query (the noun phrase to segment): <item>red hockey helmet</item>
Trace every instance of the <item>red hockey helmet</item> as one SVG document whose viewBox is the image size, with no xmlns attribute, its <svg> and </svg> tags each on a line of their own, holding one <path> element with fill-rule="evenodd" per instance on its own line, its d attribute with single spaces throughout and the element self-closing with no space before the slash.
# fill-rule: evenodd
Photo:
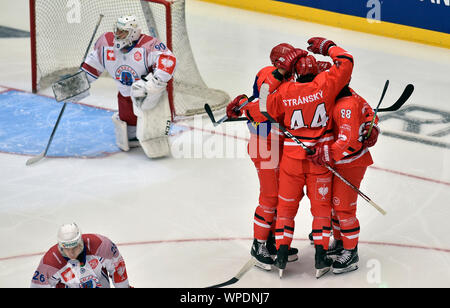
<svg viewBox="0 0 450 308">
<path fill-rule="evenodd" d="M 287 43 L 281 43 L 272 48 L 270 55 L 270 58 L 272 65 L 278 68 L 278 63 L 280 62 L 280 58 L 282 58 L 290 52 L 294 50 L 295 48 L 291 45 Z"/>
</svg>

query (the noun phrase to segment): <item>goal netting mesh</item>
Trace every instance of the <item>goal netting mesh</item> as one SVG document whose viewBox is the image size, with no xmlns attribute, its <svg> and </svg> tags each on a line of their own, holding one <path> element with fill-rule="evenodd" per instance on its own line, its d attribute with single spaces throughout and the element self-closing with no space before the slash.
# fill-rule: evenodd
<svg viewBox="0 0 450 308">
<path fill-rule="evenodd" d="M 230 100 L 229 95 L 223 91 L 209 88 L 202 78 L 196 64 L 190 45 L 185 16 L 185 0 L 163 1 L 159 0 L 31 0 L 29 5 L 34 6 L 34 14 L 36 50 L 35 69 L 36 79 L 33 86 L 37 89 L 45 89 L 64 75 L 73 73 L 78 70 L 100 15 L 104 16 L 93 42 L 104 32 L 112 31 L 115 22 L 119 16 L 128 14 L 135 15 L 142 28 L 144 33 L 158 38 L 167 45 L 171 41 L 171 49 L 177 58 L 177 67 L 173 81 L 173 102 L 171 102 L 172 113 L 177 117 L 189 116 L 204 113 L 204 104 L 207 103 L 215 110 L 223 108 Z M 171 6 L 167 12 L 167 5 Z"/>
</svg>

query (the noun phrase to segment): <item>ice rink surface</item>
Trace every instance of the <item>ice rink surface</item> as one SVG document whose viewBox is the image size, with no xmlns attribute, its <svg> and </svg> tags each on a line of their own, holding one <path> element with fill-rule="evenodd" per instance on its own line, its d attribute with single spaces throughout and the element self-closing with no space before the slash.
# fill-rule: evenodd
<svg viewBox="0 0 450 308">
<path fill-rule="evenodd" d="M 281 280 L 276 270 L 267 273 L 253 267 L 234 287 L 241 288 L 353 287 L 450 287 L 450 241 L 447 226 L 450 220 L 450 106 L 450 51 L 445 49 L 210 4 L 194 0 L 188 0 L 186 8 L 187 27 L 197 65 L 208 86 L 226 91 L 232 97 L 242 93 L 250 94 L 254 76 L 260 68 L 269 64 L 268 54 L 273 46 L 284 41 L 304 49 L 308 38 L 315 36 L 327 37 L 354 54 L 355 65 L 351 86 L 375 108 L 385 82 L 391 81 L 382 106 L 392 105 L 409 82 L 415 85 L 415 92 L 403 108 L 415 106 L 407 115 L 407 121 L 396 118 L 382 119 L 380 126 L 383 133 L 371 151 L 375 162 L 366 174 L 360 189 L 388 212 L 384 217 L 363 200 L 359 198 L 358 215 L 361 225 L 358 271 L 340 275 L 329 274 L 319 279 L 314 278 L 314 250 L 307 239 L 312 220 L 307 199 L 302 200 L 296 220 L 294 246 L 300 249 L 299 261 L 289 264 Z M 125 259 L 130 282 L 134 287 L 169 288 L 201 288 L 225 281 L 234 276 L 250 257 L 254 212 L 258 199 L 259 186 L 254 166 L 246 154 L 247 127 L 242 122 L 213 127 L 207 118 L 174 123 L 172 141 L 173 158 L 149 160 L 140 148 L 99 158 L 47 158 L 31 167 L 24 164 L 30 156 L 0 152 L 0 287 L 28 287 L 41 257 L 56 241 L 56 231 L 60 224 L 74 221 L 87 233 L 98 233 L 108 236 L 116 243 Z M 31 91 L 30 38 L 0 38 L 0 91 L 10 88 Z M 29 30 L 28 13 L 28 0 L 2 2 L 1 25 L 22 30 Z M 92 85 L 91 96 L 82 103 L 112 110 L 116 110 L 116 88 L 111 78 L 103 78 Z"/>
</svg>

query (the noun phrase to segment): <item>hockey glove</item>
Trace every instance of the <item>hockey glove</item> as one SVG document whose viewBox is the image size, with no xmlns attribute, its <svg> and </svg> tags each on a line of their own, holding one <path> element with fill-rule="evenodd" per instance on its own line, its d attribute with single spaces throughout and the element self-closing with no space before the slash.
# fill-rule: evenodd
<svg viewBox="0 0 450 308">
<path fill-rule="evenodd" d="M 242 114 L 242 110 L 239 110 L 240 105 L 244 103 L 248 100 L 248 97 L 244 94 L 237 96 L 233 101 L 228 104 L 226 112 L 228 118 L 237 118 L 241 116 Z"/>
<path fill-rule="evenodd" d="M 369 137 L 367 137 L 368 130 L 369 130 L 370 125 L 368 122 L 365 127 L 362 134 L 364 139 L 363 142 L 363 146 L 367 147 L 371 147 L 375 145 L 377 141 L 379 133 L 379 129 L 378 127 L 374 125 L 372 128 L 371 133 Z"/>
<path fill-rule="evenodd" d="M 313 37 L 308 40 L 309 47 L 308 45 L 307 49 L 310 51 L 316 54 L 320 54 L 326 56 L 328 56 L 328 51 L 331 46 L 335 46 L 336 45 L 334 42 L 321 37 Z"/>
<path fill-rule="evenodd" d="M 286 71 L 286 73 L 292 73 L 294 67 L 298 59 L 307 56 L 308 52 L 304 50 L 297 48 L 296 49 L 288 53 L 285 57 L 281 57 L 277 67 L 278 68 Z"/>
<path fill-rule="evenodd" d="M 325 164 L 329 164 L 329 166 L 332 162 L 330 151 L 328 145 L 324 145 L 320 146 L 316 146 L 314 149 L 314 154 L 310 154 L 305 157 L 316 165 L 323 166 L 325 166 Z"/>
</svg>

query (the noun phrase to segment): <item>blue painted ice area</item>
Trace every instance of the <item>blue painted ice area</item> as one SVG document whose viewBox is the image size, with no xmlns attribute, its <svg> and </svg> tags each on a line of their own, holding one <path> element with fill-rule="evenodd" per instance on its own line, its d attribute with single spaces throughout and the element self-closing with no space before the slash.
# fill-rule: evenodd
<svg viewBox="0 0 450 308">
<path fill-rule="evenodd" d="M 0 94 L 0 151 L 11 153 L 36 155 L 44 151 L 63 104 L 57 102 L 52 98 L 13 90 Z M 80 104 L 68 103 L 65 110 L 46 156 L 63 157 L 99 157 L 120 151 L 116 144 L 113 121 L 111 119 L 113 111 L 106 110 Z"/>
</svg>

